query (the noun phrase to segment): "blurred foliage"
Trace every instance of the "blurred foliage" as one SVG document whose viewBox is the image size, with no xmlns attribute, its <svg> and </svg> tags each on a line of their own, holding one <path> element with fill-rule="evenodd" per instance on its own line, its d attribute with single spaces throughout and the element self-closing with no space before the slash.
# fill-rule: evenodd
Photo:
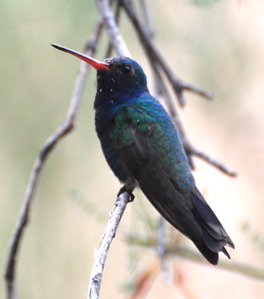
<svg viewBox="0 0 264 299">
<path fill-rule="evenodd" d="M 89 216 L 91 216 L 95 218 L 98 222 L 102 222 L 106 223 L 108 220 L 108 218 L 106 214 L 102 212 L 98 206 L 94 201 L 89 201 L 89 199 L 85 197 L 81 190 L 73 189 L 69 191 L 69 194 L 70 198 Z"/>
<path fill-rule="evenodd" d="M 244 222 L 243 224 L 242 222 L 242 230 L 251 242 L 254 248 L 257 248 L 261 253 L 263 256 L 264 248 L 264 237 L 263 233 L 260 232 L 255 230 L 252 226 L 252 224 L 248 222 Z"/>
<path fill-rule="evenodd" d="M 188 0 L 189 2 L 195 5 L 203 6 L 213 4 L 219 1 L 220 0 Z"/>
</svg>

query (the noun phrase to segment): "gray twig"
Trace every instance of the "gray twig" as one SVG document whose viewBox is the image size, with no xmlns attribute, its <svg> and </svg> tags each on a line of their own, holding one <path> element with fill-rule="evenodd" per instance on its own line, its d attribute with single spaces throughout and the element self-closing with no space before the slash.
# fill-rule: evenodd
<svg viewBox="0 0 264 299">
<path fill-rule="evenodd" d="M 220 268 L 240 274 L 248 277 L 257 279 L 264 280 L 264 272 L 263 268 L 258 267 L 247 264 L 235 262 L 220 260 L 217 266 L 219 268 Z M 188 259 L 202 263 L 205 263 L 205 261 L 201 255 L 193 250 L 186 247 L 183 248 L 183 249 L 175 253 L 177 254 Z"/>
<path fill-rule="evenodd" d="M 150 63 L 154 61 L 159 64 L 171 84 L 174 91 L 178 99 L 181 106 L 185 106 L 185 101 L 183 95 L 184 90 L 189 90 L 197 94 L 206 98 L 207 100 L 212 98 L 212 94 L 199 88 L 191 85 L 187 83 L 176 77 L 166 62 L 149 36 L 148 32 L 147 32 L 137 16 L 132 4 L 130 0 L 122 0 L 122 4 L 127 14 L 135 28 L 139 38 L 144 48 L 146 55 L 149 59 Z"/>
<path fill-rule="evenodd" d="M 90 282 L 88 290 L 87 299 L 98 299 L 100 290 L 102 275 L 108 251 L 112 241 L 115 236 L 118 227 L 127 204 L 129 201 L 129 194 L 126 192 L 120 194 L 116 201 L 116 206 L 113 212 L 111 213 L 110 218 L 103 234 L 101 238 L 101 242 L 98 249 L 96 249 L 95 254 L 95 258 L 90 278 Z"/>
<path fill-rule="evenodd" d="M 169 285 L 170 280 L 169 273 L 168 265 L 167 256 L 165 249 L 165 220 L 161 215 L 159 218 L 159 222 L 157 236 L 157 250 L 160 258 L 161 266 L 161 270 L 163 278 L 164 283 L 165 285 Z"/>
<path fill-rule="evenodd" d="M 221 268 L 239 274 L 252 278 L 259 279 L 263 281 L 264 279 L 264 269 L 260 267 L 255 266 L 243 263 L 221 260 L 220 258 L 217 268 Z M 208 267 L 212 267 L 202 256 L 199 252 L 189 248 L 189 247 L 178 244 L 180 246 L 175 246 L 175 242 L 167 242 L 164 246 L 166 254 L 169 256 L 174 256 L 174 255 L 198 262 L 208 266 Z M 125 240 L 130 244 L 137 245 L 143 247 L 156 249 L 157 245 L 157 239 L 151 237 L 141 236 L 133 234 L 125 234 Z"/>
<path fill-rule="evenodd" d="M 184 146 L 184 148 L 188 156 L 192 155 L 195 156 L 196 156 L 205 161 L 209 164 L 213 166 L 227 175 L 228 175 L 231 177 L 236 177 L 237 175 L 237 173 L 233 170 L 229 168 L 220 162 L 214 159 L 208 155 L 198 150 L 192 146 L 191 146 L 189 142 L 188 141 L 183 144 Z"/>
<path fill-rule="evenodd" d="M 131 55 L 120 33 L 117 25 L 116 24 L 115 19 L 111 11 L 110 6 L 108 0 L 95 0 L 95 3 L 97 7 L 100 16 L 102 17 L 103 21 L 104 27 L 108 35 L 109 39 L 115 50 L 119 56 L 124 56 L 131 57 Z"/>
<path fill-rule="evenodd" d="M 115 16 L 114 16 L 116 24 L 119 25 L 121 8 L 120 1 L 117 1 L 116 6 L 115 12 Z M 111 42 L 109 41 L 105 56 L 107 58 L 112 56 L 112 54 L 113 46 Z"/>
</svg>

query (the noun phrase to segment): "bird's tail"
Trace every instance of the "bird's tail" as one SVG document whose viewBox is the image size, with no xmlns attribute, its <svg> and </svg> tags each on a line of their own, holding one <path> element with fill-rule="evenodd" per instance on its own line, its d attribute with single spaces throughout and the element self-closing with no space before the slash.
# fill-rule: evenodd
<svg viewBox="0 0 264 299">
<path fill-rule="evenodd" d="M 234 244 L 228 235 L 220 222 L 201 194 L 196 187 L 191 193 L 191 200 L 193 205 L 192 210 L 193 215 L 194 219 L 200 227 L 202 231 L 203 244 L 198 244 L 194 242 L 196 246 L 208 261 L 215 265 L 218 263 L 218 252 L 222 251 L 229 259 L 230 257 L 227 251 L 224 246 L 228 245 L 234 249 Z"/>
</svg>

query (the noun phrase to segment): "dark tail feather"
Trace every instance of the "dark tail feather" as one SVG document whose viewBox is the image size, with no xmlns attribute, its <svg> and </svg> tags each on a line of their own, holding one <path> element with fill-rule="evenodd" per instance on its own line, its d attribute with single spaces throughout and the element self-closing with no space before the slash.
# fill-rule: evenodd
<svg viewBox="0 0 264 299">
<path fill-rule="evenodd" d="M 215 252 L 211 251 L 205 243 L 201 245 L 200 244 L 196 244 L 194 243 L 197 248 L 201 253 L 207 260 L 209 262 L 214 265 L 217 265 L 219 259 L 218 252 Z"/>
<path fill-rule="evenodd" d="M 230 260 L 230 256 L 224 246 L 228 245 L 234 249 L 234 244 L 228 235 L 220 222 L 214 213 L 204 199 L 196 187 L 191 194 L 191 199 L 193 204 L 193 208 L 192 210 L 195 221 L 198 223 L 202 230 L 202 237 L 205 244 L 199 245 L 200 244 L 195 244 L 197 247 L 207 260 L 213 264 L 217 264 L 218 260 L 218 252 L 222 251 Z"/>
</svg>

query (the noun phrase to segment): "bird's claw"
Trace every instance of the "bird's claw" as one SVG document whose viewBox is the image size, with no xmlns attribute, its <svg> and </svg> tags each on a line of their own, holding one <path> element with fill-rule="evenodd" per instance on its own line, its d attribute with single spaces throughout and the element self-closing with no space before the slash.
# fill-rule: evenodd
<svg viewBox="0 0 264 299">
<path fill-rule="evenodd" d="M 135 198 L 134 194 L 131 192 L 133 191 L 127 193 L 129 193 L 129 202 L 133 202 Z"/>
<path fill-rule="evenodd" d="M 129 194 L 129 202 L 130 202 L 134 201 L 135 197 L 133 193 L 133 190 L 130 190 L 126 189 L 126 186 L 123 186 L 119 191 L 117 195 L 118 198 L 122 193 L 123 193 L 125 192 Z"/>
</svg>

